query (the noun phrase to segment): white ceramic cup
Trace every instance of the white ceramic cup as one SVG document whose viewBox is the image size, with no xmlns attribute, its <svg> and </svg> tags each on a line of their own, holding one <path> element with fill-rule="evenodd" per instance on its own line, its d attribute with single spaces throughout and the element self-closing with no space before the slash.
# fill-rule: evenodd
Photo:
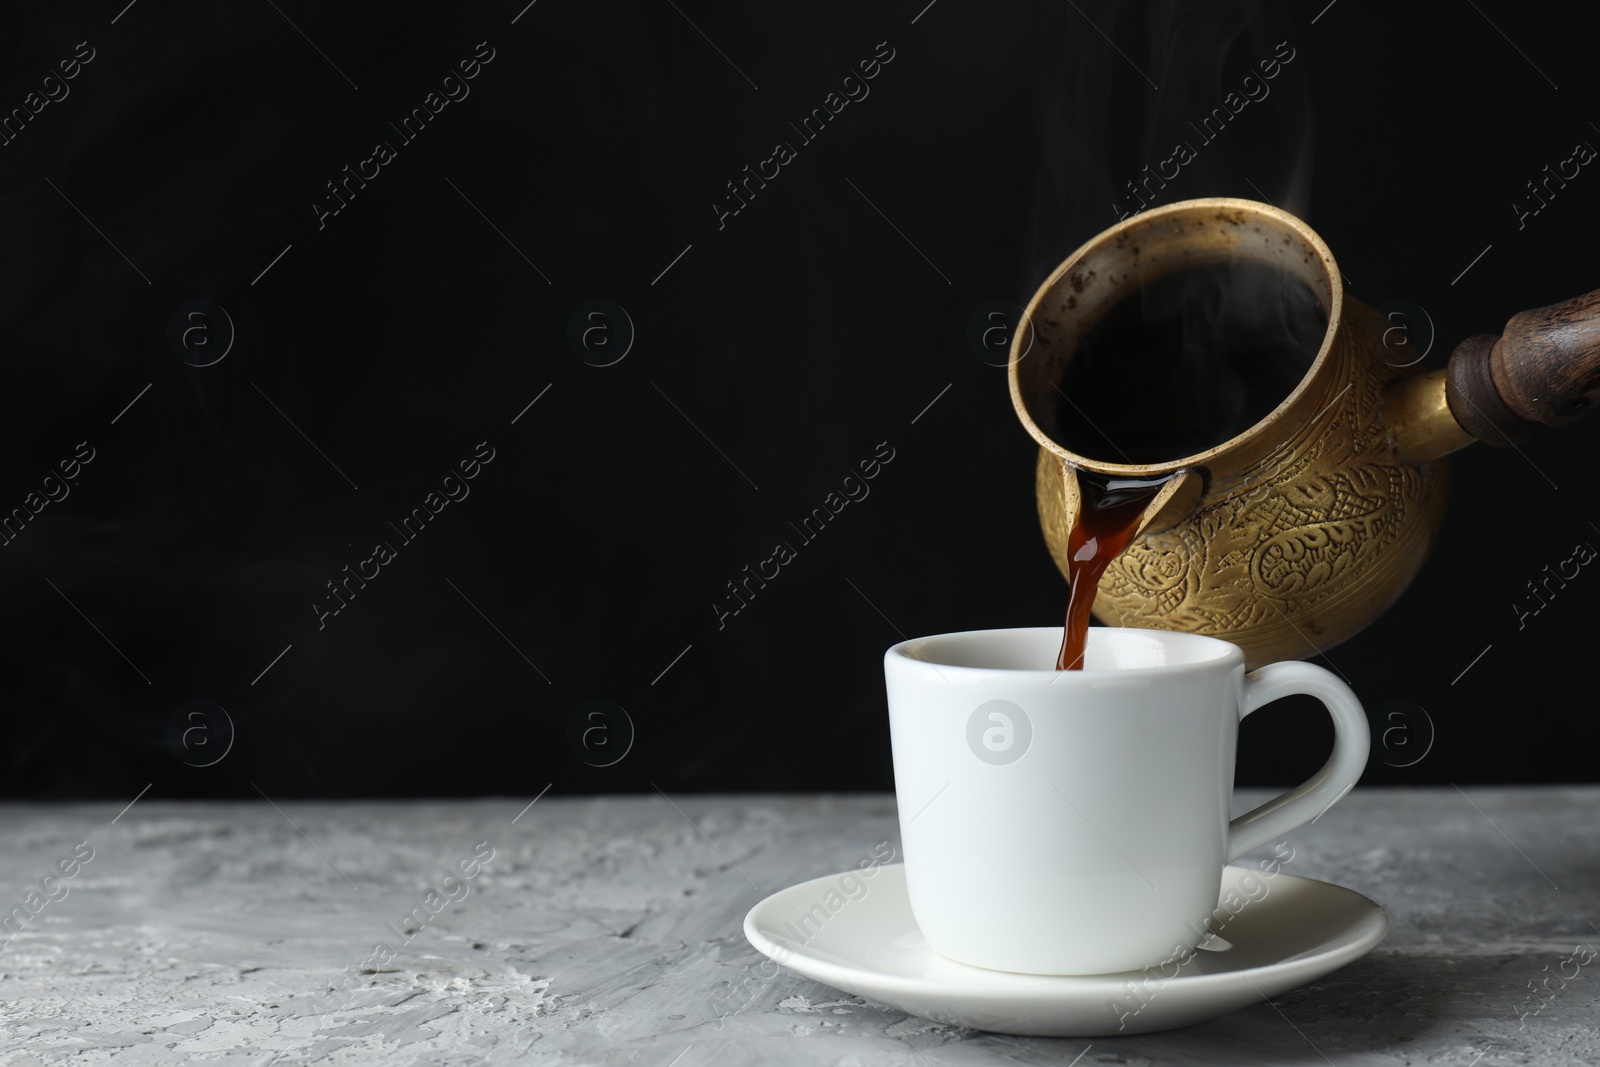
<svg viewBox="0 0 1600 1067">
<path fill-rule="evenodd" d="M 909 899 L 914 918 L 933 949 L 954 960 L 986 968 L 1036 974 L 1101 974 L 1140 968 L 1196 947 L 1218 902 L 1223 865 L 1317 817 L 1356 784 L 1368 757 L 1369 731 L 1361 704 L 1344 682 L 1320 667 L 1296 661 L 1275 663 L 1248 674 L 1238 646 L 1206 636 L 1129 628 L 1091 627 L 1083 671 L 1055 671 L 1062 629 L 1041 627 L 954 633 L 908 640 L 887 650 L 885 665 L 896 789 Z M 1323 702 L 1335 723 L 1334 750 L 1326 765 L 1304 784 L 1229 822 L 1239 721 L 1254 710 L 1290 694 L 1310 694 Z"/>
</svg>

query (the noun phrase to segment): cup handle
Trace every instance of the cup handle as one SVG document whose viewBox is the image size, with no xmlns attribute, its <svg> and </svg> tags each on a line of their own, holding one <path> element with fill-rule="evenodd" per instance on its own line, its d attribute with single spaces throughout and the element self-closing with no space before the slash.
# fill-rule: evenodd
<svg viewBox="0 0 1600 1067">
<path fill-rule="evenodd" d="M 1335 675 L 1320 667 L 1295 660 L 1268 665 L 1246 675 L 1239 714 L 1241 720 L 1263 706 L 1288 695 L 1305 694 L 1320 699 L 1333 719 L 1335 734 L 1333 752 L 1320 770 L 1302 784 L 1230 822 L 1225 859 L 1229 862 L 1319 816 L 1354 786 L 1368 762 L 1370 733 L 1363 708 L 1353 691 Z"/>
</svg>

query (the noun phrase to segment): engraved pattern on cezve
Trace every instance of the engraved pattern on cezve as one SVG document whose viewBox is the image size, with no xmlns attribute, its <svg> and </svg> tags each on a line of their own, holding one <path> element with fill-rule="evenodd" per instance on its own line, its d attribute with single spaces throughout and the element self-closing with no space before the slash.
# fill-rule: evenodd
<svg viewBox="0 0 1600 1067">
<path fill-rule="evenodd" d="M 1287 617 L 1291 620 L 1353 584 L 1401 536 L 1409 518 L 1420 513 L 1427 480 L 1420 469 L 1395 457 L 1381 427 L 1382 397 L 1389 375 L 1363 373 L 1318 416 L 1281 443 L 1236 490 L 1225 490 L 1178 527 L 1130 546 L 1106 573 L 1099 596 L 1113 601 L 1120 623 L 1214 633 L 1237 632 Z M 1350 362 L 1363 361 L 1369 354 L 1358 348 Z"/>
</svg>

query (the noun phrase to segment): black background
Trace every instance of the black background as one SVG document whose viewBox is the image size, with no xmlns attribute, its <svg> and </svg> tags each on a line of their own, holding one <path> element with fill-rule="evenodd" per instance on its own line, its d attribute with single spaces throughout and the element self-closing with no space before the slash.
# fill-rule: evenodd
<svg viewBox="0 0 1600 1067">
<path fill-rule="evenodd" d="M 1036 527 L 1032 444 L 1014 419 L 1004 377 L 967 344 L 970 316 L 991 299 L 1023 304 L 1054 263 L 1115 220 L 1117 192 L 1286 40 L 1295 59 L 1161 197 L 1265 196 L 1303 216 L 1331 245 L 1359 300 L 1422 306 L 1439 334 L 1426 366 L 1513 314 L 1594 288 L 1600 177 L 1587 169 L 1521 229 L 1511 205 L 1525 183 L 1599 135 L 1592 29 L 1533 5 L 1223 4 L 932 4 L 483 3 L 454 5 L 105 2 L 7 8 L 0 113 L 9 113 L 85 40 L 95 58 L 0 151 L 2 511 L 17 507 L 82 440 L 96 451 L 66 499 L 48 506 L 0 551 L 7 629 L 0 680 L 7 796 L 82 796 L 317 795 L 890 788 L 880 653 L 903 635 L 1058 622 L 1065 592 Z M 1519 631 L 1512 603 L 1528 580 L 1600 536 L 1593 500 L 1599 421 L 1499 449 L 1458 455 L 1450 520 L 1433 559 L 1396 609 L 1330 655 L 1373 713 L 1376 745 L 1367 783 L 1594 781 L 1593 749 L 1564 740 L 1592 712 L 1593 578 L 1586 571 Z M 496 458 L 323 630 L 311 605 L 484 440 Z M 885 441 L 895 454 L 870 487 L 721 630 L 712 604 Z M 1285 785 L 1316 768 L 1332 732 L 1300 697 L 1246 723 L 1239 781 Z M 621 363 L 591 366 L 567 342 L 574 310 L 596 298 L 624 307 L 637 335 Z M 237 334 L 220 363 L 192 368 L 166 341 L 175 311 L 197 298 L 224 308 Z M 621 763 L 586 767 L 568 741 L 569 720 L 597 700 L 625 708 L 638 734 Z M 191 700 L 225 708 L 237 734 L 221 763 L 189 766 L 169 727 Z M 819 136 L 802 147 L 787 125 L 820 105 L 883 41 L 894 57 Z M 411 144 L 390 130 L 482 42 L 495 56 Z M 796 143 L 796 160 L 720 229 L 713 202 L 780 140 Z M 398 156 L 320 228 L 313 203 L 383 140 Z"/>
</svg>

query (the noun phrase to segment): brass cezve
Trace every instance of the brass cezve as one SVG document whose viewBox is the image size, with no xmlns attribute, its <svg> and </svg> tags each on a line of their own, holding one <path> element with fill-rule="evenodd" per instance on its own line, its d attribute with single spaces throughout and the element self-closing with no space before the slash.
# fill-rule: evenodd
<svg viewBox="0 0 1600 1067">
<path fill-rule="evenodd" d="M 1600 394 L 1600 291 L 1512 317 L 1502 336 L 1478 335 L 1457 345 L 1448 369 L 1424 373 L 1389 361 L 1382 337 L 1392 323 L 1345 294 L 1333 254 L 1305 222 L 1266 203 L 1209 197 L 1154 208 L 1119 223 L 1083 245 L 1055 270 L 1032 298 L 1012 345 L 1008 382 L 1018 417 L 1040 446 L 1036 470 L 1037 503 L 1046 541 L 1062 575 L 1068 574 L 1067 538 L 1078 503 L 1077 469 L 1115 477 L 1178 474 L 1145 510 L 1138 534 L 1101 580 L 1094 614 L 1107 624 L 1204 633 L 1240 644 L 1250 666 L 1324 652 L 1360 631 L 1394 603 L 1416 575 L 1434 545 L 1444 516 L 1449 477 L 1448 454 L 1474 441 L 1509 445 L 1540 424 L 1561 426 L 1585 413 Z M 1157 464 L 1118 464 L 1075 454 L 1053 440 L 1059 388 L 1078 342 L 1117 304 L 1149 282 L 1175 271 L 1249 259 L 1284 269 L 1309 287 L 1329 316 L 1323 342 L 1304 378 L 1276 408 L 1246 432 L 1203 452 Z"/>
</svg>

